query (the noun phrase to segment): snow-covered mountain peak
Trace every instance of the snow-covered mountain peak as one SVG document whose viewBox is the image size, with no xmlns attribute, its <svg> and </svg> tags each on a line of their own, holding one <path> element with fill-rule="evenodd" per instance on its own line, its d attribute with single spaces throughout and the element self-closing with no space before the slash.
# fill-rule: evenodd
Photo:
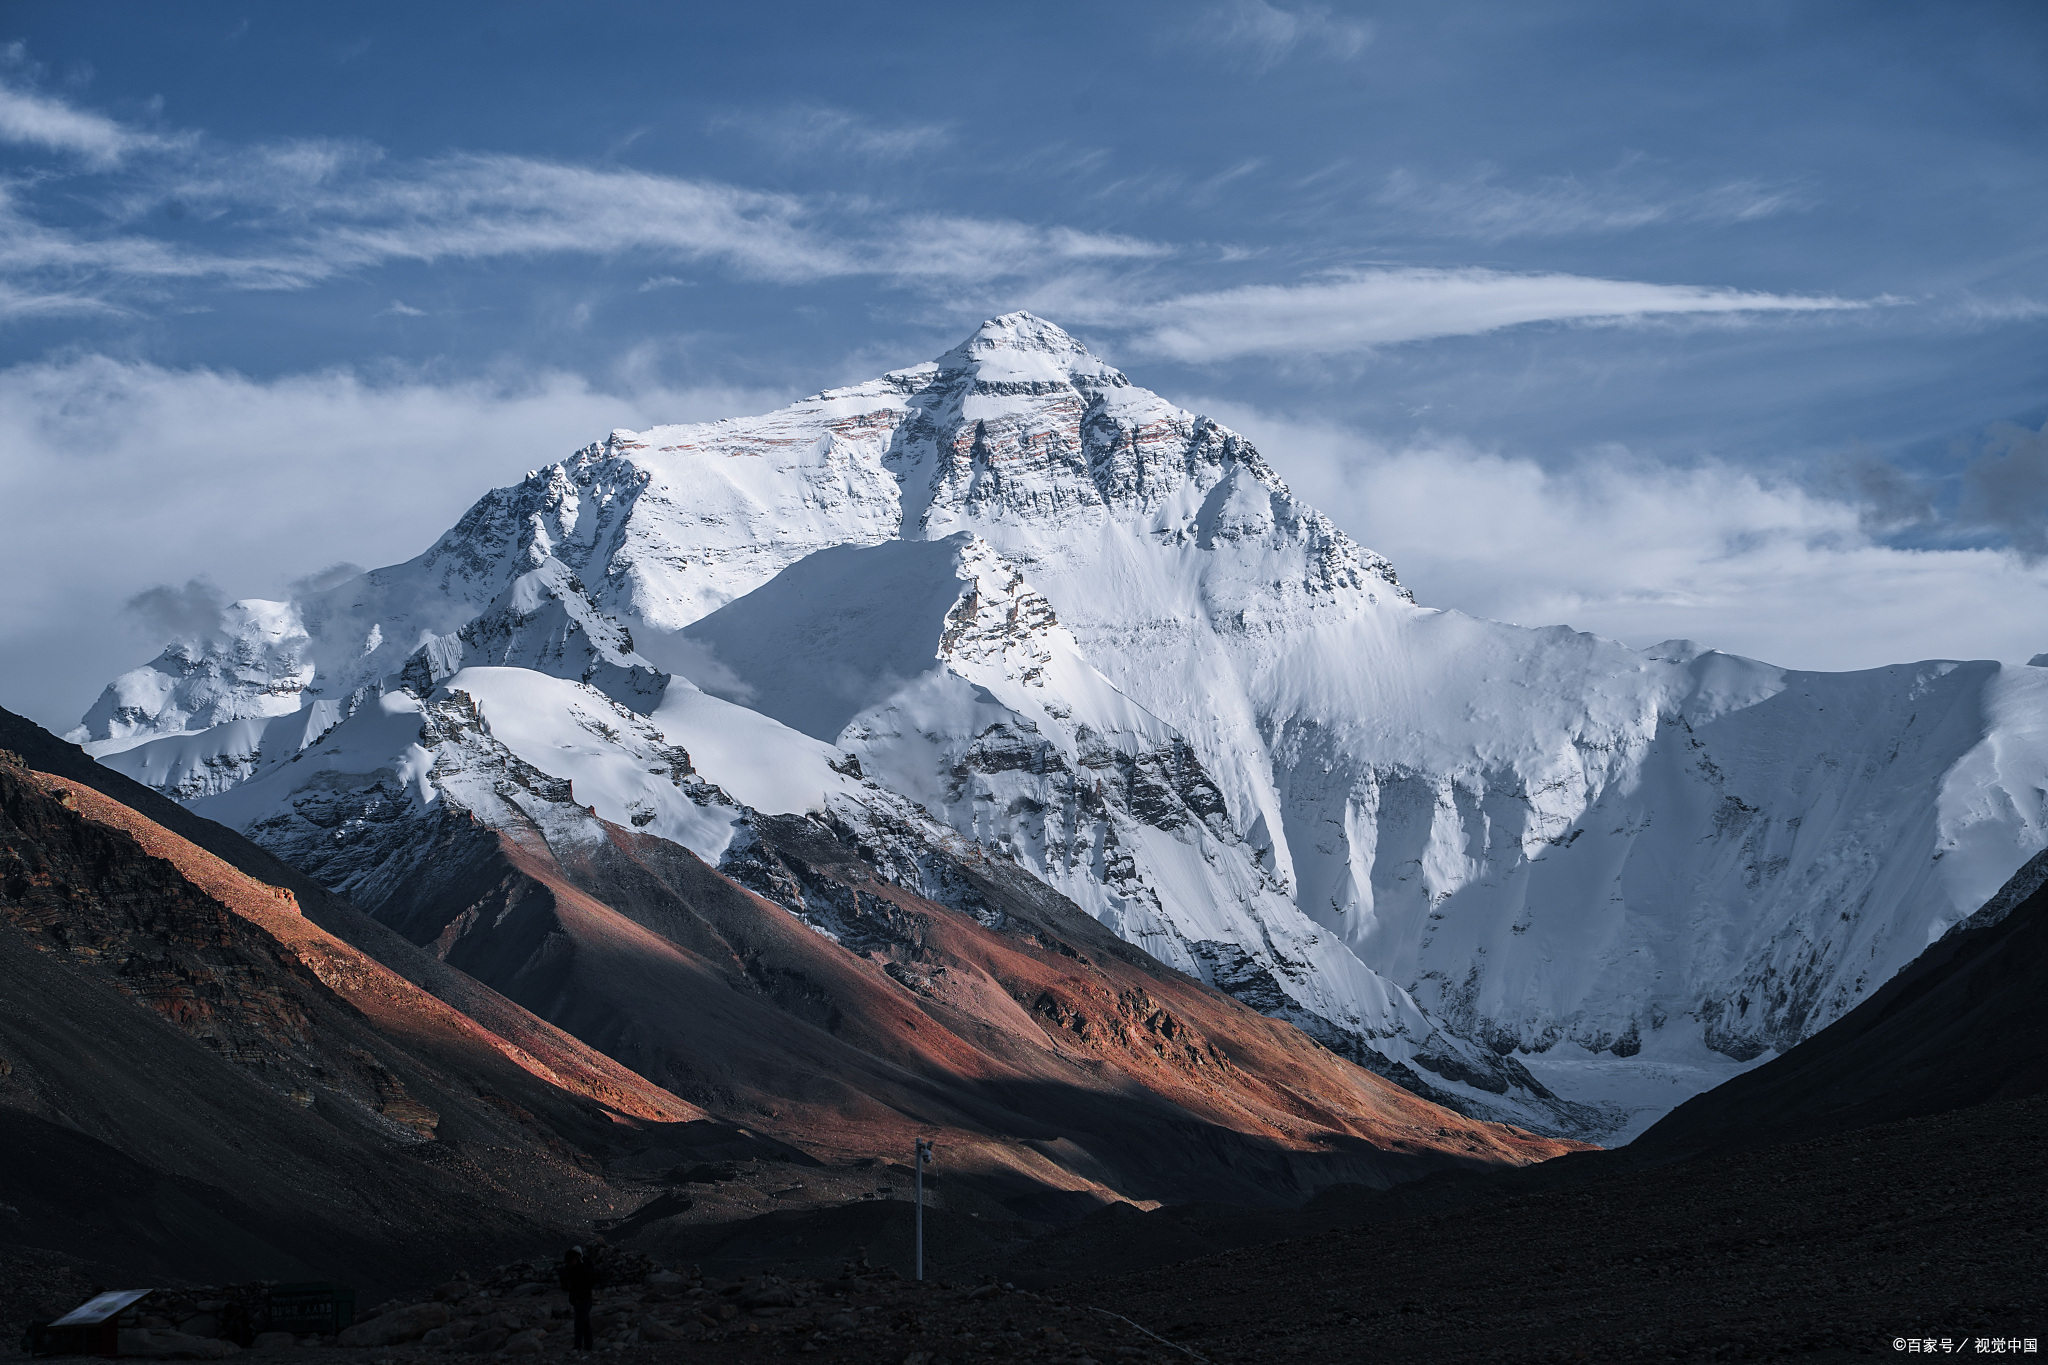
<svg viewBox="0 0 2048 1365">
<path fill-rule="evenodd" d="M 475 667 L 516 667 L 587 683 L 623 705 L 643 713 L 653 710 L 667 686 L 669 677 L 635 652 L 630 632 L 595 607 L 581 581 L 567 565 L 531 544 L 526 552 L 535 567 L 517 577 L 481 614 L 448 635 L 427 635 L 400 672 L 400 681 L 422 697 L 460 670 Z"/>
<path fill-rule="evenodd" d="M 1134 943 L 1346 1048 L 1353 1042 L 1503 1115 L 1538 1091 L 1487 1057 L 1511 1052 L 1560 1090 L 1655 1112 L 1702 1085 L 1837 1018 L 2048 843 L 2048 669 L 1928 663 L 1844 675 L 1798 674 L 1674 639 L 1640 650 L 1561 627 L 1529 630 L 1416 607 L 1389 565 L 1304 501 L 1245 437 L 1132 383 L 1051 322 L 1015 312 L 986 322 L 944 356 L 755 416 L 610 435 L 481 499 L 424 554 L 289 604 L 237 604 L 210 645 L 176 648 L 113 683 L 86 721 L 94 753 L 183 800 L 251 792 L 217 807 L 253 829 L 287 807 L 314 767 L 388 752 L 366 736 L 400 689 L 429 711 L 463 690 L 534 770 L 588 787 L 604 818 L 687 832 L 715 859 L 729 826 L 666 777 L 643 792 L 642 722 L 696 757 L 708 779 L 772 816 L 821 809 L 862 840 L 901 820 L 998 856 L 1064 892 Z M 592 720 L 572 742 L 547 727 L 572 700 Z M 495 774 L 480 742 L 460 751 Z"/>
<path fill-rule="evenodd" d="M 109 684 L 68 737 L 74 742 L 97 742 L 101 754 L 130 747 L 163 733 L 204 730 L 239 720 L 288 714 L 301 708 L 303 693 L 314 683 L 315 667 L 307 657 L 309 636 L 295 603 L 245 598 L 225 605 L 214 629 L 202 637 L 173 640 L 155 660 L 121 675 Z"/>
<path fill-rule="evenodd" d="M 940 376 L 963 376 L 979 391 L 1034 393 L 1077 384 L 1114 388 L 1129 385 L 1125 376 L 1090 353 L 1081 343 L 1056 325 L 1022 310 L 985 321 L 971 336 L 933 362 Z"/>
</svg>

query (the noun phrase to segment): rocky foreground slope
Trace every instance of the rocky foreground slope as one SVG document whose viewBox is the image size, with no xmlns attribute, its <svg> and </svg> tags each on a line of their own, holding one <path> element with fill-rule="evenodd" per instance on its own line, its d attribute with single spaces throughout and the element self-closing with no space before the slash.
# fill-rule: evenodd
<svg viewBox="0 0 2048 1365">
<path fill-rule="evenodd" d="M 394 1285 L 456 1258 L 478 1257 L 570 1232 L 615 1201 L 601 1167 L 634 1125 L 685 1126 L 703 1113 L 355 916 L 397 971 L 308 918 L 291 887 L 254 876 L 116 799 L 74 774 L 92 768 L 75 749 L 52 764 L 33 727 L 0 713 L 0 955 L 7 987 L 0 1001 L 0 1121 L 8 1157 L 0 1170 L 8 1254 L 34 1249 L 118 1278 L 322 1278 L 345 1266 L 372 1285 Z"/>
<path fill-rule="evenodd" d="M 380 875 L 379 839 L 450 796 L 474 811 L 438 715 L 462 695 L 500 747 L 607 821 L 679 843 L 721 869 L 746 858 L 748 816 L 818 815 L 909 892 L 971 910 L 940 874 L 956 840 L 1049 886 L 1152 955 L 1464 1110 L 1617 1141 L 1692 1093 L 1802 1039 L 1853 1009 L 2048 842 L 2048 669 L 1933 661 L 1845 674 L 1799 673 L 1673 641 L 1643 651 L 1560 627 L 1530 631 L 1417 606 L 1390 566 L 1292 493 L 1273 463 L 1241 436 L 1145 391 L 1041 318 L 993 319 L 947 355 L 754 418 L 621 432 L 483 497 L 423 555 L 290 602 L 236 602 L 216 627 L 111 683 L 77 733 L 105 761 L 238 827 L 292 861 L 318 857 L 330 886 Z M 672 780 L 681 750 L 699 784 Z"/>
<path fill-rule="evenodd" d="M 1444 1111 L 1133 949 L 1035 882 L 1041 901 L 979 881 L 992 925 L 901 891 L 812 821 L 761 821 L 754 863 L 841 927 L 835 938 L 714 871 L 679 846 L 574 810 L 508 828 L 448 816 L 382 924 L 244 839 L 115 774 L 11 714 L 0 718 L 0 1131 L 0 1252 L 17 1273 L 63 1266 L 103 1279 L 343 1278 L 372 1294 L 468 1265 L 603 1234 L 657 1245 L 761 1213 L 900 1204 L 909 1187 L 887 1169 L 920 1136 L 937 1136 L 946 1166 L 936 1200 L 956 1220 L 1002 1222 L 1011 1237 L 1116 1200 L 1180 1200 L 1205 1189 L 1270 1206 L 1340 1181 L 1383 1186 L 1440 1171 L 1542 1160 L 1571 1146 Z"/>
</svg>

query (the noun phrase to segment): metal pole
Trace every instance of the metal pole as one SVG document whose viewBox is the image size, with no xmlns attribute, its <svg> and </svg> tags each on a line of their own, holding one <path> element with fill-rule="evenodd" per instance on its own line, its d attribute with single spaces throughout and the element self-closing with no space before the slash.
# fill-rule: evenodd
<svg viewBox="0 0 2048 1365">
<path fill-rule="evenodd" d="M 923 1195 L 923 1170 L 927 1162 L 931 1160 L 932 1144 L 930 1140 L 919 1138 L 916 1143 L 915 1176 L 916 1180 L 915 1203 L 915 1279 L 921 1282 L 924 1278 L 923 1229 L 924 1200 Z"/>
</svg>

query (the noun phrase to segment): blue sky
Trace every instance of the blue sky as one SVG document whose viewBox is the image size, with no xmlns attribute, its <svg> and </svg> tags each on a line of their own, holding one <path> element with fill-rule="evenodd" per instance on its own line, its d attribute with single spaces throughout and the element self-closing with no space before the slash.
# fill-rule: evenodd
<svg viewBox="0 0 2048 1365">
<path fill-rule="evenodd" d="M 266 6 L 15 2 L 0 17 L 0 483 L 14 526 L 0 553 L 14 590 L 0 607 L 0 703 L 67 725 L 111 673 L 151 655 L 173 622 L 123 605 L 160 583 L 268 596 L 338 560 L 380 564 L 416 553 L 478 493 L 617 427 L 745 413 L 937 354 L 987 315 L 1026 306 L 1066 326 L 1146 385 L 1247 431 L 1298 487 L 1399 566 L 1424 601 L 1541 625 L 1559 620 L 1642 644 L 1679 634 L 1800 667 L 1856 667 L 1933 654 L 2023 659 L 2048 646 L 2048 12 L 2037 4 L 1279 4 Z"/>
</svg>

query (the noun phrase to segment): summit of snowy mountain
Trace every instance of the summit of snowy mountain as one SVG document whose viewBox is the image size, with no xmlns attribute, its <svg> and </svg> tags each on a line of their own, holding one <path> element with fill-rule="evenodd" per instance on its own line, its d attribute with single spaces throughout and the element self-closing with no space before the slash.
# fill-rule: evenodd
<svg viewBox="0 0 2048 1365">
<path fill-rule="evenodd" d="M 1082 380 L 1106 388 L 1123 387 L 1130 382 L 1119 372 L 1091 354 L 1081 343 L 1056 325 L 1027 312 L 1019 311 L 986 321 L 962 343 L 936 359 L 932 366 L 941 374 L 970 373 L 977 387 L 1005 385 L 1025 386 L 1022 391 L 1032 392 L 1035 385 L 1070 385 Z"/>
<path fill-rule="evenodd" d="M 1301 499 L 1246 438 L 1137 385 L 1043 318 L 1015 312 L 986 322 L 944 356 L 753 417 L 621 431 L 489 493 L 420 556 L 290 603 L 236 603 L 208 644 L 180 646 L 112 683 L 79 732 L 103 759 L 263 837 L 314 838 L 293 811 L 327 809 L 348 786 L 331 765 L 290 761 L 354 716 L 362 801 L 400 799 L 384 770 L 429 773 L 406 800 L 429 803 L 456 759 L 453 693 L 469 697 L 520 764 L 590 792 L 607 819 L 652 821 L 712 860 L 746 858 L 746 809 L 826 820 L 937 900 L 953 893 L 931 850 L 959 840 L 1067 895 L 1133 943 L 1423 1091 L 1480 1114 L 1610 1140 L 1845 1013 L 2048 844 L 2048 670 L 1931 661 L 1851 674 L 1794 673 L 1673 639 L 1642 650 L 1561 627 L 1528 630 L 1418 606 L 1388 563 Z M 652 745 L 687 752 L 703 788 L 625 781 Z M 583 715 L 567 738 L 524 711 Z M 399 747 L 406 726 L 444 737 Z"/>
</svg>

